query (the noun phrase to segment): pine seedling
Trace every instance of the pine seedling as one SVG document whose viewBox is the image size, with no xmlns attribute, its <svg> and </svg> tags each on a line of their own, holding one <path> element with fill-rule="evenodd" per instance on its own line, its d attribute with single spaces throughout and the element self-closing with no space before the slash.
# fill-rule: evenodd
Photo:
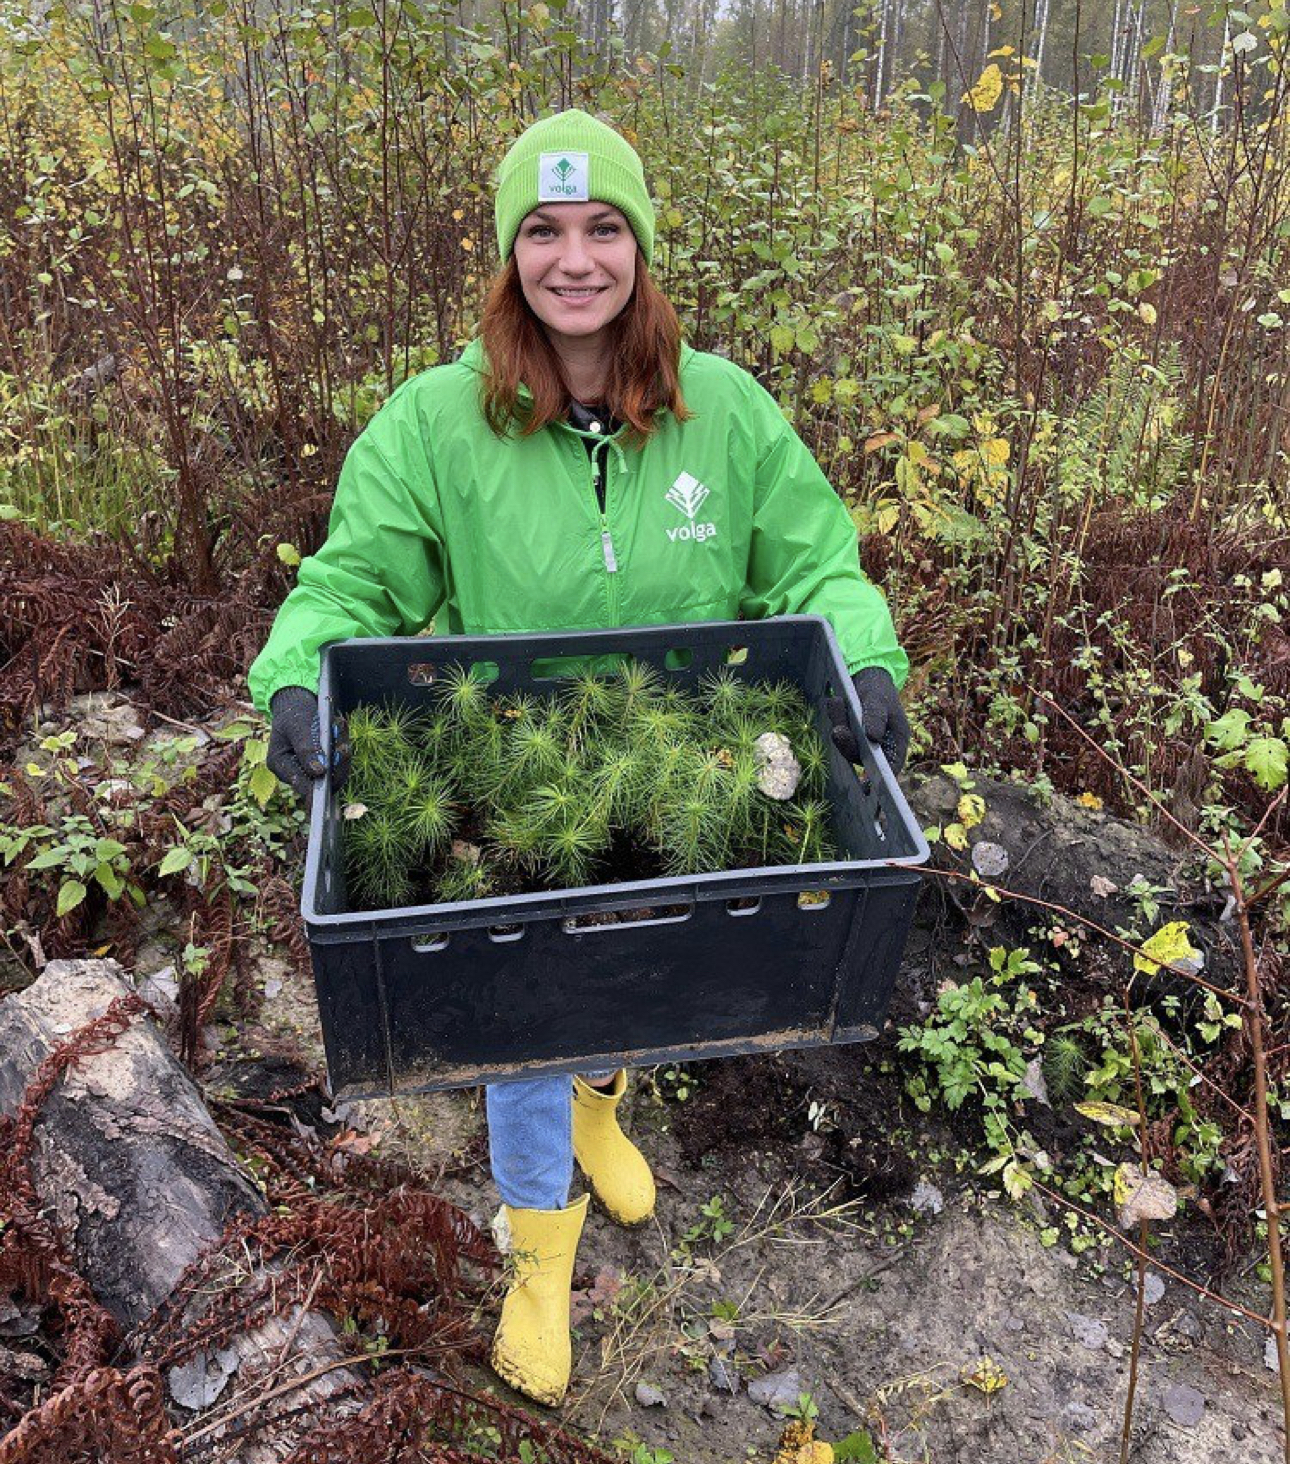
<svg viewBox="0 0 1290 1464">
<path fill-rule="evenodd" d="M 794 731 L 808 718 L 807 708 L 801 692 L 790 682 L 782 680 L 772 684 L 764 684 L 755 688 L 751 701 L 750 710 L 764 722 L 762 731 L 769 730 L 778 732 L 792 740 Z"/>
<path fill-rule="evenodd" d="M 644 707 L 657 704 L 662 682 L 659 673 L 645 661 L 629 660 L 620 665 L 611 684 L 611 690 L 617 702 L 614 720 L 617 725 L 624 728 L 630 725 L 633 719 Z"/>
<path fill-rule="evenodd" d="M 576 815 L 579 804 L 578 794 L 568 784 L 553 782 L 538 787 L 532 790 L 522 807 L 522 817 L 527 822 L 531 822 L 540 834 L 546 834 Z"/>
<path fill-rule="evenodd" d="M 828 805 L 820 800 L 806 799 L 787 803 L 782 810 L 782 831 L 787 848 L 790 852 L 790 862 L 802 864 L 825 862 L 835 858 L 835 849 L 832 838 Z"/>
<path fill-rule="evenodd" d="M 415 843 L 397 817 L 386 810 L 375 809 L 351 824 L 346 842 L 346 879 L 350 890 L 359 903 L 376 908 L 390 908 L 408 903 L 412 893 L 410 869 L 417 853 Z"/>
<path fill-rule="evenodd" d="M 472 727 L 468 735 L 454 738 L 449 774 L 469 801 L 477 805 L 488 806 L 494 803 L 498 790 L 506 784 L 507 768 L 505 727 L 490 715 L 486 716 Z"/>
<path fill-rule="evenodd" d="M 436 687 L 440 711 L 457 733 L 473 734 L 490 719 L 491 710 L 486 685 L 468 668 L 455 664 L 446 668 Z"/>
<path fill-rule="evenodd" d="M 435 775 L 423 763 L 412 763 L 404 767 L 397 782 L 398 794 L 397 816 L 421 847 L 424 857 L 432 856 L 450 839 L 458 813 L 453 803 L 451 786 L 445 778 Z"/>
<path fill-rule="evenodd" d="M 706 707 L 711 720 L 723 728 L 730 724 L 736 717 L 750 709 L 750 698 L 748 686 L 733 671 L 723 669 L 703 675 L 699 684 L 699 695 Z"/>
<path fill-rule="evenodd" d="M 347 718 L 351 747 L 351 773 L 356 796 L 378 797 L 410 750 L 410 719 L 382 708 L 359 707 Z"/>
<path fill-rule="evenodd" d="M 568 764 L 569 756 L 562 737 L 559 721 L 539 715 L 528 715 L 504 728 L 502 750 L 498 761 L 499 783 L 493 794 L 497 802 L 504 804 L 527 788 L 555 779 Z"/>
<path fill-rule="evenodd" d="M 418 722 L 416 730 L 416 745 L 429 765 L 437 771 L 451 760 L 453 731 L 451 722 L 441 711 L 421 718 Z"/>
<path fill-rule="evenodd" d="M 560 698 L 567 718 L 570 747 L 580 748 L 597 727 L 612 719 L 617 701 L 613 688 L 604 678 L 588 673 L 572 678 Z"/>
<path fill-rule="evenodd" d="M 523 811 L 513 811 L 490 818 L 486 827 L 485 836 L 498 861 L 530 870 L 538 865 L 542 843 L 543 831 L 533 819 L 526 817 Z"/>
<path fill-rule="evenodd" d="M 494 893 L 496 884 L 495 870 L 482 856 L 478 861 L 458 858 L 451 858 L 435 886 L 436 901 L 442 903 L 456 903 L 485 898 Z"/>
<path fill-rule="evenodd" d="M 647 807 L 650 783 L 642 755 L 629 747 L 610 746 L 590 773 L 590 781 L 593 803 L 608 823 L 619 828 L 628 828 L 642 818 Z"/>
<path fill-rule="evenodd" d="M 721 842 L 721 829 L 709 801 L 690 793 L 662 810 L 657 829 L 657 846 L 668 874 L 677 875 L 697 873 L 722 867 L 725 851 Z"/>
<path fill-rule="evenodd" d="M 829 762 L 828 751 L 826 746 L 813 725 L 805 725 L 799 731 L 797 736 L 791 739 L 795 756 L 801 769 L 800 796 L 815 799 L 822 798 L 825 792 Z"/>
<path fill-rule="evenodd" d="M 1054 1101 L 1060 1103 L 1069 1102 L 1085 1091 L 1084 1079 L 1091 1066 L 1088 1055 L 1078 1038 L 1067 1032 L 1058 1032 L 1049 1039 L 1044 1048 L 1042 1069 L 1049 1093 Z"/>
<path fill-rule="evenodd" d="M 542 855 L 548 863 L 557 882 L 567 887 L 575 887 L 589 883 L 596 858 L 609 847 L 609 830 L 592 809 L 574 813 L 543 838 Z"/>
</svg>

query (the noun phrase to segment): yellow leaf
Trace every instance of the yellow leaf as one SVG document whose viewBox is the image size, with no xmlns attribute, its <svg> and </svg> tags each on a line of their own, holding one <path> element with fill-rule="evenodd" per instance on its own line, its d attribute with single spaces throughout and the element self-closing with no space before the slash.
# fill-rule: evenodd
<svg viewBox="0 0 1290 1464">
<path fill-rule="evenodd" d="M 1074 1104 L 1076 1112 L 1096 1123 L 1108 1127 L 1133 1127 L 1139 1125 L 1140 1117 L 1138 1113 L 1121 1105 L 1100 1101 L 1091 1101 Z"/>
<path fill-rule="evenodd" d="M 866 454 L 872 453 L 897 440 L 897 434 L 890 432 L 880 432 L 872 435 L 865 441 L 864 450 Z"/>
<path fill-rule="evenodd" d="M 1141 320 L 1148 325 L 1154 325 L 1157 320 L 1157 312 L 1154 305 L 1144 301 L 1138 305 L 1137 312 Z"/>
<path fill-rule="evenodd" d="M 1009 1380 L 1005 1372 L 987 1354 L 974 1364 L 967 1365 L 963 1370 L 961 1377 L 964 1384 L 976 1388 L 988 1397 L 1000 1391 L 1007 1385 Z"/>
<path fill-rule="evenodd" d="M 1084 791 L 1074 800 L 1078 805 L 1095 811 L 1103 809 L 1103 799 L 1089 791 Z"/>
<path fill-rule="evenodd" d="M 952 848 L 960 851 L 966 848 L 968 843 L 967 832 L 962 822 L 949 823 L 944 829 L 943 834 L 944 841 Z"/>
<path fill-rule="evenodd" d="M 27 762 L 25 769 L 26 773 L 32 777 L 39 778 L 45 776 L 45 770 L 34 762 Z"/>
<path fill-rule="evenodd" d="M 999 66 L 994 62 L 985 68 L 976 84 L 963 94 L 962 100 L 978 113 L 990 112 L 997 104 L 1002 94 L 1004 85 Z"/>
<path fill-rule="evenodd" d="M 982 455 L 987 464 L 992 467 L 1001 467 L 1007 463 L 1010 453 L 1010 446 L 1006 439 L 996 437 L 989 439 L 982 443 L 981 448 Z"/>
<path fill-rule="evenodd" d="M 460 242 L 460 247 L 468 253 L 473 251 L 475 247 L 473 239 L 468 236 L 463 236 Z"/>
<path fill-rule="evenodd" d="M 965 829 L 969 829 L 981 823 L 985 814 L 985 801 L 980 795 L 973 793 L 966 793 L 959 799 L 956 812 L 959 820 Z"/>
<path fill-rule="evenodd" d="M 277 557 L 281 563 L 288 567 L 298 567 L 301 562 L 301 556 L 298 550 L 292 543 L 282 542 L 277 545 L 276 552 Z"/>
<path fill-rule="evenodd" d="M 1199 956 L 1200 952 L 1191 945 L 1189 938 L 1189 927 L 1186 921 L 1176 921 L 1165 925 L 1143 944 L 1140 952 L 1134 955 L 1134 969 L 1148 975 L 1154 975 L 1162 965 L 1174 965 Z"/>
</svg>

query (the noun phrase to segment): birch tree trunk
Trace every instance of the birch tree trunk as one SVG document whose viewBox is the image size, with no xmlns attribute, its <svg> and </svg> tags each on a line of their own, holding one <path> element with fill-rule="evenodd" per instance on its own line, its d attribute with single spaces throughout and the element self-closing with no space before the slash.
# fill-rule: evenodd
<svg viewBox="0 0 1290 1464">
<path fill-rule="evenodd" d="M 1172 0 L 1164 49 L 1161 55 L 1160 75 L 1155 97 L 1150 130 L 1153 136 L 1159 135 L 1165 128 L 1171 96 L 1172 68 L 1171 58 L 1176 42 L 1177 0 Z"/>
</svg>

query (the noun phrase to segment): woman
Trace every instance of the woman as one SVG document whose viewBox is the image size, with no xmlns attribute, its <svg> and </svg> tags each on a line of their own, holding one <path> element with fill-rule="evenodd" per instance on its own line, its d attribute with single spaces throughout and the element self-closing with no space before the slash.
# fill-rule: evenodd
<svg viewBox="0 0 1290 1464">
<path fill-rule="evenodd" d="M 269 766 L 303 797 L 322 770 L 316 695 L 319 648 L 344 637 L 413 634 L 434 618 L 451 633 L 496 634 L 819 612 L 832 622 L 861 696 L 866 730 L 899 769 L 909 739 L 896 688 L 908 669 L 882 595 L 861 576 L 850 517 L 771 397 L 740 367 L 682 345 L 677 317 L 650 277 L 655 218 L 638 156 L 621 135 L 575 109 L 535 123 L 512 145 L 499 170 L 494 215 L 502 268 L 488 292 L 480 334 L 457 362 L 422 373 L 400 386 L 350 449 L 338 484 L 327 541 L 305 562 L 249 678 L 256 704 L 272 714 Z M 654 1209 L 654 1185 L 647 1163 L 617 1126 L 626 1073 L 557 1077 L 491 1085 L 487 1097 L 492 1167 L 516 1264 L 493 1349 L 494 1368 L 514 1387 L 540 1403 L 559 1403 L 570 1371 L 569 1288 L 588 1197 L 568 1203 L 575 1157 L 603 1209 L 620 1224 L 642 1224 Z M 839 728 L 838 746 L 858 760 L 851 734 Z"/>
</svg>

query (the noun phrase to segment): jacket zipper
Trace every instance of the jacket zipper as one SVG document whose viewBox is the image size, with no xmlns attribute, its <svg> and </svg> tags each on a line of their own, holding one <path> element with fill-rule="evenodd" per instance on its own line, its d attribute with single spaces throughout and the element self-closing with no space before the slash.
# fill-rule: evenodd
<svg viewBox="0 0 1290 1464">
<path fill-rule="evenodd" d="M 598 447 L 592 456 L 593 486 L 600 518 L 602 556 L 607 577 L 607 597 L 610 622 L 615 626 L 618 622 L 618 597 L 616 576 L 619 568 L 607 517 L 607 499 L 604 495 L 604 462 Z M 605 508 L 600 507 L 603 500 Z"/>
</svg>

